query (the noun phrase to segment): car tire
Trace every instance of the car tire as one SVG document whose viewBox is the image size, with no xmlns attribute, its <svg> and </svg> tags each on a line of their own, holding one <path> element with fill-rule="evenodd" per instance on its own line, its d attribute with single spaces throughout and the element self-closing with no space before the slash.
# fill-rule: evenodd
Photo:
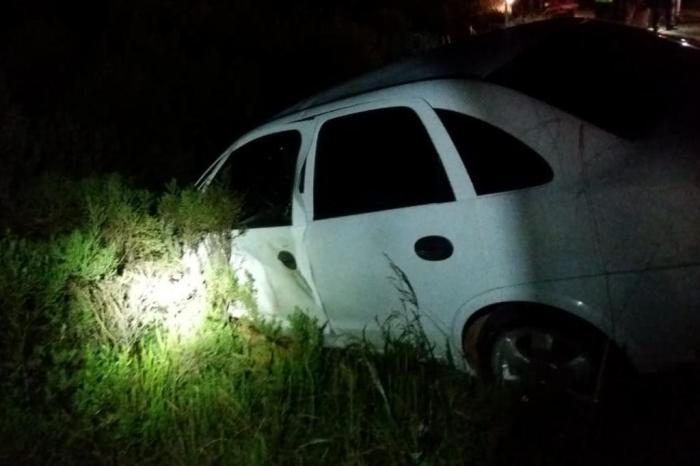
<svg viewBox="0 0 700 466">
<path fill-rule="evenodd" d="M 487 318 L 479 332 L 477 350 L 478 371 L 484 380 L 504 389 L 515 397 L 524 400 L 543 398 L 563 397 L 585 402 L 597 402 L 611 372 L 619 373 L 622 366 L 620 353 L 616 346 L 599 331 L 586 323 L 557 311 L 540 308 L 525 309 L 497 312 Z"/>
</svg>

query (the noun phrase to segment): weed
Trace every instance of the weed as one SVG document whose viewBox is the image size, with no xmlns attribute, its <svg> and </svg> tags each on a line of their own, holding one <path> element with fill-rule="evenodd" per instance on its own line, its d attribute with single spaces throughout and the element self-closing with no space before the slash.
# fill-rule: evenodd
<svg viewBox="0 0 700 466">
<path fill-rule="evenodd" d="M 168 184 L 166 191 L 159 200 L 158 209 L 159 216 L 174 229 L 177 236 L 190 245 L 201 239 L 210 232 L 221 232 L 231 229 L 241 213 L 242 209 L 240 201 L 228 191 L 215 184 L 211 186 L 204 192 L 199 191 L 192 187 L 178 188 L 177 183 L 173 181 Z"/>
<path fill-rule="evenodd" d="M 489 456 L 487 411 L 475 409 L 480 399 L 470 377 L 436 361 L 415 313 L 406 314 L 399 335 L 388 333 L 385 349 L 381 353 L 362 341 L 343 351 L 323 349 L 323 327 L 299 310 L 290 314 L 288 325 L 266 321 L 256 313 L 253 289 L 238 283 L 234 272 L 223 262 L 202 260 L 200 239 L 225 244 L 239 208 L 236 200 L 214 190 L 203 193 L 171 184 L 161 197 L 132 187 L 117 176 L 47 184 L 47 198 L 73 203 L 63 226 L 59 218 L 52 219 L 50 232 L 15 224 L 0 240 L 0 305 L 5 323 L 0 328 L 0 458 L 4 463 L 41 464 L 360 464 L 461 463 L 465 456 L 478 463 Z M 233 304 L 249 309 L 248 319 L 231 321 L 226 309 Z M 409 292 L 404 311 L 412 310 Z"/>
</svg>

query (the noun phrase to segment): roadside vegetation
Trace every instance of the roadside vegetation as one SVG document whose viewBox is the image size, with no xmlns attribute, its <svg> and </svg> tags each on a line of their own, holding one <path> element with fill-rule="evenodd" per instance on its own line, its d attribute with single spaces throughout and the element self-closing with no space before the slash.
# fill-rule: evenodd
<svg viewBox="0 0 700 466">
<path fill-rule="evenodd" d="M 301 464 L 509 464 L 700 464 L 692 455 L 700 428 L 699 372 L 635 384 L 611 408 L 512 403 L 426 350 L 419 325 L 409 326 L 401 337 L 388 339 L 382 353 L 360 341 L 343 351 L 322 348 L 322 323 L 311 320 L 300 310 L 280 310 L 291 318 L 283 322 L 262 321 L 255 311 L 253 287 L 239 282 L 211 242 L 228 241 L 227 232 L 241 210 L 239 200 L 216 188 L 201 194 L 189 186 L 161 185 L 164 179 L 195 176 L 242 131 L 279 109 L 326 87 L 400 57 L 450 43 L 503 24 L 503 14 L 483 12 L 504 2 L 448 0 L 259 1 L 255 2 L 131 0 L 84 1 L 10 0 L 0 18 L 0 317 L 0 465 Z M 248 307 L 249 319 L 233 322 L 226 312 L 231 303 Z M 134 178 L 145 190 L 118 175 L 86 176 L 115 170 Z M 78 176 L 40 175 L 52 171 Z"/>
<path fill-rule="evenodd" d="M 16 196 L 13 209 L 4 216 L 0 241 L 0 310 L 0 462 L 7 464 L 417 464 L 460 464 L 465 457 L 476 464 L 488 463 L 500 434 L 495 405 L 470 377 L 416 349 L 422 343 L 420 328 L 409 328 L 402 338 L 388 340 L 382 354 L 360 342 L 342 351 L 323 350 L 321 326 L 298 310 L 285 322 L 264 322 L 256 315 L 252 288 L 238 283 L 232 271 L 207 257 L 204 236 L 226 235 L 240 207 L 236 199 L 215 189 L 202 193 L 170 184 L 161 195 L 135 188 L 116 175 L 77 180 L 46 176 L 26 184 L 32 188 Z M 230 302 L 244 303 L 250 312 L 248 321 L 231 321 L 225 310 Z"/>
<path fill-rule="evenodd" d="M 285 322 L 263 321 L 255 310 L 254 285 L 239 282 L 216 243 L 225 241 L 240 209 L 240 201 L 215 187 L 204 193 L 172 183 L 157 193 L 134 187 L 118 175 L 79 179 L 51 176 L 28 180 L 26 191 L 18 191 L 0 219 L 0 464 L 116 465 L 199 464 L 368 464 L 397 465 L 484 464 L 667 464 L 692 460 L 700 410 L 697 372 L 640 381 L 606 404 L 584 406 L 557 401 L 519 402 L 457 370 L 451 360 L 437 361 L 422 332 L 415 308 L 407 306 L 398 317 L 407 323 L 399 336 L 388 337 L 381 352 L 359 340 L 342 351 L 322 347 L 322 325 L 296 309 Z M 248 308 L 248 319 L 232 320 L 226 310 L 231 304 Z"/>
</svg>

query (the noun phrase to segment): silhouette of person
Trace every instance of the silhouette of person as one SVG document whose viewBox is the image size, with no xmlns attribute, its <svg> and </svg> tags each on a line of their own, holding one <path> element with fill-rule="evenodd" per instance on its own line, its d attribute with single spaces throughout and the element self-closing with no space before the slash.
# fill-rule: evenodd
<svg viewBox="0 0 700 466">
<path fill-rule="evenodd" d="M 673 0 L 650 0 L 649 4 L 651 11 L 651 26 L 656 33 L 658 31 L 661 12 L 662 8 L 665 19 L 665 24 L 666 30 L 670 30 L 674 29 L 672 17 L 673 17 Z"/>
</svg>

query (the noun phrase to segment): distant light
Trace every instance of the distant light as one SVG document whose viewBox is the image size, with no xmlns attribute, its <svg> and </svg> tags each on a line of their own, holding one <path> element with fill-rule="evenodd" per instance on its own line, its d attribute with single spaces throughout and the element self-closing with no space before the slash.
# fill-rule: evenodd
<svg viewBox="0 0 700 466">
<path fill-rule="evenodd" d="M 507 5 L 510 6 L 512 6 L 515 1 L 516 0 L 505 0 Z"/>
<path fill-rule="evenodd" d="M 691 46 L 686 39 L 682 38 L 680 40 L 682 46 L 688 47 Z"/>
</svg>

